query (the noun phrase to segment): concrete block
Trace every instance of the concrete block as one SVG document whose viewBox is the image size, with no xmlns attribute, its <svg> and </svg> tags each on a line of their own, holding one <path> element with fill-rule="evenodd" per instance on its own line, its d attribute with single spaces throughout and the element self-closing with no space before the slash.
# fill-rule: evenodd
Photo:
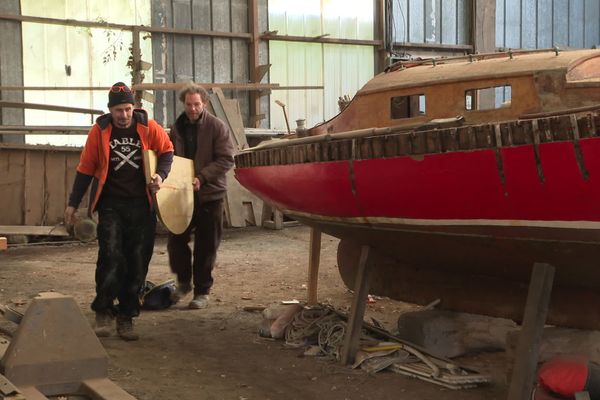
<svg viewBox="0 0 600 400">
<path fill-rule="evenodd" d="M 505 350 L 507 333 L 517 329 L 517 324 L 512 320 L 465 313 L 437 310 L 426 310 L 405 313 L 400 316 L 398 320 L 399 337 L 422 347 L 437 356 L 449 358 L 458 356 L 477 351 L 488 350 Z"/>
<path fill-rule="evenodd" d="M 108 356 L 73 298 L 57 293 L 42 293 L 35 297 L 26 311 L 0 363 L 6 377 L 18 387 L 35 387 L 46 395 L 56 395 L 75 392 L 81 385 L 81 380 L 108 377 Z"/>
</svg>

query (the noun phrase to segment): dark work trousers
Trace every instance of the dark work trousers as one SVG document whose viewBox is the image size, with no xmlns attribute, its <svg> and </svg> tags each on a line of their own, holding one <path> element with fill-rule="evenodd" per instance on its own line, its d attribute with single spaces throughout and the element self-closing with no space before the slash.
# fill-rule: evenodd
<svg viewBox="0 0 600 400">
<path fill-rule="evenodd" d="M 215 263 L 217 251 L 221 240 L 223 229 L 223 199 L 199 204 L 195 204 L 193 217 L 189 227 L 184 233 L 177 235 L 169 233 L 168 246 L 169 261 L 172 272 L 176 274 L 179 285 L 189 285 L 193 277 L 194 296 L 208 294 L 213 283 L 212 271 Z M 188 244 L 192 233 L 194 234 L 193 262 L 192 253 Z"/>
<path fill-rule="evenodd" d="M 102 198 L 98 208 L 99 222 L 97 228 L 97 234 L 99 247 L 97 264 L 95 276 L 96 282 L 96 297 L 92 303 L 91 308 L 98 313 L 108 313 L 131 317 L 139 315 L 140 308 L 139 295 L 144 284 L 153 250 L 155 234 L 156 220 L 155 212 L 151 209 L 147 198 L 121 198 L 108 197 Z M 118 299 L 118 307 L 114 305 L 114 299 Z"/>
</svg>

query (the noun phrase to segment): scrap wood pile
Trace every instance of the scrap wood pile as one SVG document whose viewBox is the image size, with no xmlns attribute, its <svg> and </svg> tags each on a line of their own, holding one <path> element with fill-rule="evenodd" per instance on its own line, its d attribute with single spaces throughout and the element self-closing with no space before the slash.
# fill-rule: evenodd
<svg viewBox="0 0 600 400">
<path fill-rule="evenodd" d="M 450 360 L 434 356 L 418 346 L 411 344 L 396 337 L 380 327 L 364 322 L 360 342 L 360 349 L 356 355 L 353 368 L 359 367 L 370 373 L 387 370 L 433 383 L 452 389 L 462 389 L 475 387 L 479 384 L 490 382 L 490 377 L 460 366 Z M 347 316 L 329 306 L 305 307 L 298 304 L 278 308 L 278 311 L 268 308 L 262 312 L 266 322 L 260 331 L 261 335 L 285 340 L 287 346 L 306 349 L 304 355 L 310 355 L 326 357 L 339 361 L 347 327 Z"/>
</svg>

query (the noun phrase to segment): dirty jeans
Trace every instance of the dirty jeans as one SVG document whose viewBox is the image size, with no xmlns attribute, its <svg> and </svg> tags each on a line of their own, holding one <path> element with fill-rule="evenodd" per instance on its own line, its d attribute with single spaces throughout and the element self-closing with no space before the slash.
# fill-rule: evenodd
<svg viewBox="0 0 600 400">
<path fill-rule="evenodd" d="M 193 276 L 194 295 L 200 295 L 209 294 L 213 281 L 212 273 L 223 230 L 223 199 L 199 204 L 195 203 L 194 212 L 190 225 L 184 233 L 177 235 L 170 233 L 167 246 L 171 271 L 175 273 L 179 284 L 190 285 Z M 192 253 L 188 244 L 192 233 L 194 234 L 193 262 Z"/>
<path fill-rule="evenodd" d="M 139 295 L 144 284 L 153 250 L 155 234 L 156 220 L 155 212 L 151 209 L 147 198 L 124 198 L 106 197 L 101 199 L 98 209 L 99 220 L 97 228 L 97 233 L 99 248 L 95 277 L 96 281 L 96 297 L 92 303 L 91 308 L 98 313 L 106 313 L 128 317 L 133 317 L 139 315 L 140 306 Z M 114 305 L 114 299 L 118 299 L 118 306 Z"/>
</svg>

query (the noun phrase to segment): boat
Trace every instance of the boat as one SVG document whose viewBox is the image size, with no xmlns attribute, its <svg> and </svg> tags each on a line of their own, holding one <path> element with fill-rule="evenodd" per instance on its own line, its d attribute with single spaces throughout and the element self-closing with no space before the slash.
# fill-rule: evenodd
<svg viewBox="0 0 600 400">
<path fill-rule="evenodd" d="M 440 308 L 522 320 L 529 281 L 534 263 L 549 263 L 556 269 L 547 322 L 552 325 L 600 330 L 600 223 L 600 50 L 554 50 L 512 51 L 447 58 L 397 62 L 365 84 L 337 116 L 310 129 L 300 130 L 287 138 L 271 140 L 240 152 L 236 157 L 235 176 L 243 186 L 290 217 L 341 240 L 338 247 L 338 265 L 344 283 L 352 289 L 362 244 L 370 246 L 373 256 L 370 293 L 419 304 L 440 300 Z"/>
</svg>

